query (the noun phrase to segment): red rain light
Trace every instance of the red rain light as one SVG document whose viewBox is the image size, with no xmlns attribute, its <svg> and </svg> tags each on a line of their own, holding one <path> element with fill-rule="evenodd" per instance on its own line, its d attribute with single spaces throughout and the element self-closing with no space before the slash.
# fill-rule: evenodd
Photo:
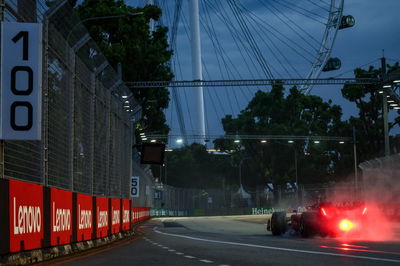
<svg viewBox="0 0 400 266">
<path fill-rule="evenodd" d="M 322 213 L 323 211 L 324 216 L 327 216 L 327 214 L 324 208 L 321 208 Z"/>
<path fill-rule="evenodd" d="M 339 226 L 340 230 L 345 231 L 350 231 L 354 226 L 354 224 L 350 221 L 348 219 L 344 219 L 340 221 Z"/>
<path fill-rule="evenodd" d="M 363 216 L 366 212 L 367 210 L 367 207 L 365 207 L 362 213 Z"/>
</svg>

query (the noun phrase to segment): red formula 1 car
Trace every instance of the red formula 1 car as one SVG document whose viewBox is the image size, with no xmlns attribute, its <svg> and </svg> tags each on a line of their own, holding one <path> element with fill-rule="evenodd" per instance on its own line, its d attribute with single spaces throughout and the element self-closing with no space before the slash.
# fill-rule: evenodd
<svg viewBox="0 0 400 266">
<path fill-rule="evenodd" d="M 356 233 L 361 231 L 365 222 L 366 222 L 368 208 L 362 202 L 344 202 L 346 203 L 335 204 L 325 203 L 308 207 L 307 206 L 307 211 L 301 213 L 295 212 L 288 216 L 285 212 L 274 212 L 271 217 L 267 222 L 267 230 L 272 232 L 273 235 L 282 235 L 290 229 L 300 233 L 301 237 L 311 237 L 317 235 L 324 237 L 327 236 L 342 236 Z"/>
</svg>

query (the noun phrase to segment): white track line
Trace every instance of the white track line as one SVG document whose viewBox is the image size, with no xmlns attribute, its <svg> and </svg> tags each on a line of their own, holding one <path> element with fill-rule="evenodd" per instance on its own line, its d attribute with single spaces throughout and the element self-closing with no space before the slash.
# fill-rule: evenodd
<svg viewBox="0 0 400 266">
<path fill-rule="evenodd" d="M 171 249 L 168 248 L 168 247 L 160 245 L 156 243 L 153 244 L 157 244 L 155 245 L 162 247 L 162 249 L 168 249 L 169 252 L 174 252 L 177 250 Z M 199 259 L 200 262 L 207 263 L 212 263 L 214 262 L 209 260 L 203 259 Z M 183 257 L 190 259 L 194 259 L 197 257 L 186 255 Z M 174 254 L 180 255 L 184 255 L 184 253 L 178 252 L 177 252 Z M 147 241 L 152 241 L 146 238 L 144 239 Z"/>
<path fill-rule="evenodd" d="M 215 243 L 231 245 L 266 249 L 293 252 L 310 254 L 319 255 L 325 255 L 330 256 L 343 257 L 363 259 L 375 261 L 379 261 L 390 262 L 400 263 L 400 259 L 389 259 L 373 257 L 366 256 L 352 255 L 325 252 L 315 251 L 296 249 L 276 247 L 251 244 L 235 242 L 224 241 L 204 239 L 200 238 L 192 237 L 181 235 L 162 232 L 156 229 L 158 228 L 154 226 L 153 231 L 160 234 L 177 237 L 182 238 L 199 241 Z"/>
<path fill-rule="evenodd" d="M 199 260 L 201 262 L 208 263 L 212 263 L 214 262 L 209 260 L 203 259 Z"/>
</svg>

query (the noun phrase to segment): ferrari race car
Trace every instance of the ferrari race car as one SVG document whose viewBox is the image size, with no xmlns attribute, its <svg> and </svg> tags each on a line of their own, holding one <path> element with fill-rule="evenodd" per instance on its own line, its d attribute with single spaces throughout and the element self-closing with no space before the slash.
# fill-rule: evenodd
<svg viewBox="0 0 400 266">
<path fill-rule="evenodd" d="M 287 212 L 274 212 L 271 217 L 267 222 L 267 230 L 272 232 L 273 235 L 281 235 L 285 233 L 290 229 L 293 231 L 299 232 L 302 237 L 311 237 L 317 235 L 324 237 L 328 236 L 328 235 L 333 237 L 357 233 L 363 228 L 363 224 L 367 221 L 367 208 L 364 203 L 358 202 L 351 203 L 347 202 L 334 205 L 329 203 L 321 204 L 317 206 L 308 206 L 306 211 L 301 213 L 295 211 L 291 214 L 287 215 Z"/>
</svg>

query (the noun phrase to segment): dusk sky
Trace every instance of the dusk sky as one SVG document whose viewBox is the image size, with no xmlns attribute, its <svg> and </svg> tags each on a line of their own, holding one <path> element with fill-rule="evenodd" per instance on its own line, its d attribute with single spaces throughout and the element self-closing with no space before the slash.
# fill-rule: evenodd
<svg viewBox="0 0 400 266">
<path fill-rule="evenodd" d="M 273 66 L 274 78 L 290 78 L 305 77 L 310 70 L 313 50 L 307 49 L 308 43 L 321 40 L 326 26 L 320 21 L 326 21 L 329 0 L 306 0 L 302 1 L 286 0 L 236 0 L 245 10 L 242 15 L 249 18 L 248 24 L 253 37 L 258 44 L 266 61 Z M 367 0 L 345 0 L 343 15 L 353 15 L 356 21 L 354 27 L 338 31 L 330 57 L 339 57 L 343 65 L 340 70 L 322 73 L 320 77 L 353 77 L 352 70 L 363 65 L 379 67 L 383 51 L 388 63 L 393 64 L 400 59 L 400 0 L 371 1 Z M 253 67 L 254 59 L 244 49 L 246 42 L 242 34 L 238 33 L 239 38 L 232 38 L 229 28 L 221 19 L 221 10 L 215 9 L 215 0 L 199 0 L 200 4 L 203 75 L 205 80 L 220 79 L 238 79 L 267 78 L 255 62 Z M 226 88 L 222 89 L 206 88 L 204 92 L 207 119 L 206 132 L 210 134 L 224 134 L 219 120 L 225 115 L 231 113 L 235 115 L 245 107 L 256 90 L 261 89 L 268 91 L 269 88 Z M 178 28 L 176 57 L 179 61 L 174 61 L 176 80 L 191 80 L 191 63 L 190 44 L 187 36 L 189 16 L 187 1 L 183 1 L 183 14 Z M 310 94 L 319 95 L 326 100 L 331 99 L 343 108 L 343 120 L 352 115 L 358 116 L 356 108 L 341 96 L 340 87 L 330 86 L 314 87 Z M 181 98 L 187 133 L 196 132 L 196 122 L 193 116 L 196 112 L 193 108 L 193 89 L 182 87 L 179 91 Z M 164 11 L 163 24 L 171 27 L 175 1 L 157 1 Z M 173 134 L 180 134 L 173 100 L 166 114 Z M 226 2 L 222 0 L 220 4 L 224 9 L 225 15 L 233 27 L 240 29 Z M 280 32 L 285 38 L 302 47 L 295 49 L 301 53 L 299 55 L 278 41 Z M 284 25 L 278 18 L 288 17 L 303 30 L 294 31 Z M 133 6 L 143 5 L 143 0 L 126 1 Z M 391 135 L 400 133 L 399 126 L 392 130 Z M 390 115 L 392 120 L 398 114 L 391 110 Z M 241 50 L 234 41 L 244 43 Z M 278 62 L 285 55 L 289 61 Z M 308 10 L 311 14 L 308 19 L 305 15 Z M 214 36 L 209 35 L 211 30 L 215 32 Z M 263 23 L 264 29 L 258 28 Z M 293 68 L 299 72 L 294 74 Z"/>
</svg>

